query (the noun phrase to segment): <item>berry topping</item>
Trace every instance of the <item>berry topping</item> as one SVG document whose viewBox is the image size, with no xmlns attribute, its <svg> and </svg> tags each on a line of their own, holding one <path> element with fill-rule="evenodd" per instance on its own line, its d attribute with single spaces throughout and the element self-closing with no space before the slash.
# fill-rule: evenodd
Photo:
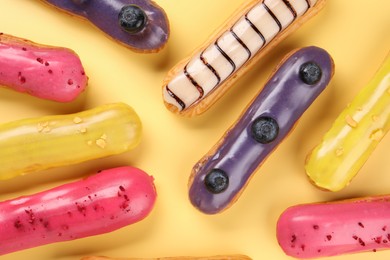
<svg viewBox="0 0 390 260">
<path fill-rule="evenodd" d="M 204 184 L 209 191 L 215 194 L 221 193 L 222 192 L 226 190 L 229 184 L 229 178 L 226 173 L 222 170 L 218 169 L 212 169 L 205 177 Z"/>
<path fill-rule="evenodd" d="M 252 136 L 256 141 L 260 143 L 265 144 L 272 142 L 277 136 L 279 131 L 279 127 L 278 124 L 274 118 L 264 116 L 260 116 L 254 120 L 251 126 L 251 132 Z"/>
<path fill-rule="evenodd" d="M 119 23 L 122 29 L 130 33 L 136 33 L 141 31 L 145 26 L 147 21 L 147 17 L 145 13 L 141 8 L 136 5 L 125 5 L 121 10 L 118 16 Z"/>
<path fill-rule="evenodd" d="M 309 85 L 313 85 L 317 83 L 321 78 L 322 74 L 322 70 L 321 69 L 316 63 L 312 62 L 307 62 L 303 64 L 302 64 L 299 70 L 299 75 L 301 80 L 305 83 Z"/>
</svg>

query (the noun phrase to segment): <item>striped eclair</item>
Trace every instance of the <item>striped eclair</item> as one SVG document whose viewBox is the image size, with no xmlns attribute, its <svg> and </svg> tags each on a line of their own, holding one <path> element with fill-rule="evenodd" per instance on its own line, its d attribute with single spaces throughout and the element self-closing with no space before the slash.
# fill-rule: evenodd
<svg viewBox="0 0 390 260">
<path fill-rule="evenodd" d="M 191 55 L 179 63 L 168 72 L 163 84 L 163 100 L 168 109 L 176 113 L 187 116 L 197 115 L 203 113 L 225 93 L 235 81 L 259 59 L 275 45 L 296 29 L 308 19 L 316 14 L 325 5 L 325 0 L 256 0 L 250 2 L 229 19 L 217 33 L 210 37 L 208 41 L 199 48 Z"/>
</svg>

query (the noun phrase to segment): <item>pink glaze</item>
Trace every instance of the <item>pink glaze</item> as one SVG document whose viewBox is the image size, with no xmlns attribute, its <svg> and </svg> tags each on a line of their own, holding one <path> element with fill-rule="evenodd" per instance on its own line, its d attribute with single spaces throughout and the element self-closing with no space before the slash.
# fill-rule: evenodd
<svg viewBox="0 0 390 260">
<path fill-rule="evenodd" d="M 277 238 L 280 245 L 286 254 L 298 258 L 312 258 L 332 256 L 336 255 L 366 251 L 374 251 L 390 248 L 390 196 L 383 196 L 381 197 L 367 198 L 327 203 L 310 204 L 294 206 L 287 209 L 280 217 L 277 224 Z"/>
<path fill-rule="evenodd" d="M 20 92 L 24 92 L 40 98 L 61 102 L 69 102 L 75 99 L 85 88 L 88 80 L 80 60 L 76 53 L 67 48 L 47 46 L 31 42 L 27 40 L 4 34 L 0 34 L 0 85 Z"/>
<path fill-rule="evenodd" d="M 0 254 L 5 254 L 20 250 L 56 242 L 76 239 L 109 232 L 139 221 L 145 218 L 153 208 L 156 198 L 156 192 L 153 182 L 153 178 L 142 171 L 131 167 L 120 167 L 102 171 L 86 179 L 63 185 L 34 195 L 22 197 L 0 203 Z"/>
</svg>

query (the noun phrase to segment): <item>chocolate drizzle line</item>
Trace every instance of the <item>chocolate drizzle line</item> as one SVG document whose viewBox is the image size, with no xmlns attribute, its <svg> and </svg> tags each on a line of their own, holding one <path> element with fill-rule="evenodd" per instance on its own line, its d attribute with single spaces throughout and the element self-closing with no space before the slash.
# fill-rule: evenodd
<svg viewBox="0 0 390 260">
<path fill-rule="evenodd" d="M 244 19 L 257 34 L 261 38 L 262 42 L 261 49 L 267 42 L 267 41 L 263 34 L 259 29 L 248 17 L 249 13 L 253 8 L 244 15 Z M 214 74 L 217 79 L 217 82 L 215 86 L 218 86 L 222 80 L 218 72 L 206 59 L 203 55 L 205 50 L 203 50 L 199 57 L 205 66 Z M 197 89 L 200 94 L 198 100 L 204 96 L 204 89 L 199 84 L 190 74 L 187 69 L 188 63 L 184 68 L 184 74 Z M 237 68 L 235 63 L 223 49 L 219 46 L 218 42 L 218 38 L 214 44 L 215 47 L 222 55 L 232 66 L 232 71 L 229 76 L 234 73 Z M 237 41 L 246 51 L 248 54 L 247 62 L 252 56 L 252 53 L 248 47 L 244 42 L 234 31 L 232 26 L 229 31 Z M 283 27 L 280 21 L 271 9 L 265 4 L 265 0 L 263 0 L 261 4 L 264 8 L 274 20 L 278 26 L 279 30 L 278 32 L 282 31 Z M 185 103 L 166 86 L 167 91 L 170 96 L 175 99 L 177 103 L 181 106 L 183 111 L 186 107 Z M 298 15 L 293 5 L 289 0 L 281 0 L 291 12 L 295 20 Z M 311 6 L 311 0 L 305 0 L 307 4 L 306 13 Z"/>
<path fill-rule="evenodd" d="M 293 15 L 294 19 L 298 18 L 297 17 L 297 13 L 296 11 L 289 1 L 290 0 L 283 0 L 284 4 L 286 5 Z"/>
<path fill-rule="evenodd" d="M 197 89 L 198 90 L 200 94 L 199 98 L 203 97 L 204 93 L 204 90 L 203 89 L 193 77 L 188 73 L 187 67 L 188 63 L 184 68 L 184 73 L 185 75 Z"/>
<path fill-rule="evenodd" d="M 170 96 L 175 99 L 176 102 L 180 105 L 182 109 L 180 110 L 184 110 L 186 107 L 185 103 L 176 95 L 169 89 L 168 85 L 167 84 L 166 89 L 167 91 Z"/>
<path fill-rule="evenodd" d="M 232 66 L 232 73 L 231 71 L 230 75 L 236 70 L 236 66 L 234 62 L 227 54 L 218 44 L 218 39 L 214 44 L 214 45 L 217 49 L 225 58 Z"/>
<path fill-rule="evenodd" d="M 210 71 L 215 75 L 217 79 L 217 84 L 215 85 L 217 85 L 221 82 L 221 78 L 219 74 L 212 66 L 213 65 L 210 65 L 204 57 L 203 55 L 204 51 L 200 54 L 200 58 L 202 62 L 203 62 L 205 66 L 207 66 Z"/>
<path fill-rule="evenodd" d="M 245 14 L 245 19 L 254 31 L 259 35 L 263 42 L 262 46 L 260 47 L 263 47 L 265 45 L 266 41 L 266 40 L 264 36 L 256 26 L 252 23 L 248 17 L 248 14 Z"/>
<path fill-rule="evenodd" d="M 262 4 L 263 6 L 269 14 L 270 14 L 277 24 L 279 28 L 279 33 L 282 30 L 282 26 L 280 22 L 273 12 L 269 9 L 267 5 L 263 2 Z"/>
<path fill-rule="evenodd" d="M 234 29 L 230 29 L 231 34 L 232 34 L 237 41 L 238 42 L 239 42 L 241 46 L 245 49 L 248 54 L 247 62 L 250 58 L 251 58 L 252 54 L 250 50 L 247 46 L 239 37 L 233 30 Z"/>
</svg>

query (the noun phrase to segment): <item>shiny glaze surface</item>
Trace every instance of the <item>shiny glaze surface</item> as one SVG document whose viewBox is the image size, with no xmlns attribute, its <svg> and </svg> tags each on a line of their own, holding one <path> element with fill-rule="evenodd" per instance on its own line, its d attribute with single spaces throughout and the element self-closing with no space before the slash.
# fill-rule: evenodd
<svg viewBox="0 0 390 260">
<path fill-rule="evenodd" d="M 192 204 L 201 211 L 208 214 L 218 213 L 228 207 L 238 196 L 248 182 L 251 176 L 266 158 L 286 136 L 303 113 L 328 84 L 333 74 L 333 61 L 327 52 L 317 47 L 309 47 L 298 50 L 283 62 L 267 83 L 263 89 L 237 121 L 226 133 L 211 151 L 194 166 L 190 179 L 190 187 L 189 194 Z M 275 119 L 279 125 L 279 133 L 275 140 L 267 144 L 260 144 L 251 137 L 250 125 L 258 116 L 268 116 Z M 216 168 L 225 171 L 229 177 L 229 186 L 225 191 L 218 194 L 212 194 L 205 188 L 204 181 L 205 175 L 211 170 Z M 322 78 L 316 85 L 305 85 L 299 77 L 299 70 L 301 65 L 309 61 L 315 61 L 322 69 Z"/>
<path fill-rule="evenodd" d="M 341 113 L 334 122 L 332 126 L 324 136 L 321 143 L 313 149 L 312 153 L 309 155 L 305 166 L 306 172 L 312 182 L 320 188 L 332 191 L 339 191 L 348 185 L 364 164 L 381 140 L 390 129 L 390 54 L 385 61 L 379 70 L 373 78 Z"/>
<path fill-rule="evenodd" d="M 156 192 L 153 182 L 153 177 L 138 169 L 130 167 L 119 167 L 101 171 L 101 172 L 82 180 L 67 184 L 36 194 L 6 201 L 0 203 L 0 235 L 1 239 L 0 254 L 5 254 L 29 248 L 56 242 L 76 239 L 110 232 L 144 219 L 152 211 L 156 198 Z"/>
<path fill-rule="evenodd" d="M 84 17 L 105 33 L 115 40 L 136 51 L 141 52 L 155 52 L 161 49 L 166 43 L 169 37 L 169 23 L 166 15 L 163 9 L 150 0 L 89 0 L 85 1 L 43 0 L 46 2 L 77 16 Z M 122 7 L 131 4 L 137 5 L 147 13 L 148 21 L 146 27 L 140 32 L 133 34 L 127 32 L 119 26 L 118 16 Z"/>
<path fill-rule="evenodd" d="M 315 258 L 367 251 L 373 251 L 390 248 L 390 196 L 377 197 L 327 203 L 310 204 L 294 206 L 287 209 L 280 217 L 277 224 L 277 238 L 280 245 L 286 254 L 298 258 Z"/>
<path fill-rule="evenodd" d="M 0 175 L 0 180 L 8 179 L 36 171 L 67 165 L 79 163 L 85 161 L 104 157 L 125 152 L 130 150 L 139 144 L 142 132 L 142 124 L 136 112 L 130 107 L 122 102 L 104 105 L 88 110 L 73 114 L 48 116 L 36 118 L 24 119 L 0 125 L 0 156 L 1 160 Z"/>
<path fill-rule="evenodd" d="M 39 44 L 23 39 L 9 35 L 4 34 L 0 34 L 0 85 L 17 91 L 27 93 L 36 97 L 61 102 L 69 102 L 74 100 L 85 88 L 88 80 L 78 55 L 70 49 Z"/>
</svg>

